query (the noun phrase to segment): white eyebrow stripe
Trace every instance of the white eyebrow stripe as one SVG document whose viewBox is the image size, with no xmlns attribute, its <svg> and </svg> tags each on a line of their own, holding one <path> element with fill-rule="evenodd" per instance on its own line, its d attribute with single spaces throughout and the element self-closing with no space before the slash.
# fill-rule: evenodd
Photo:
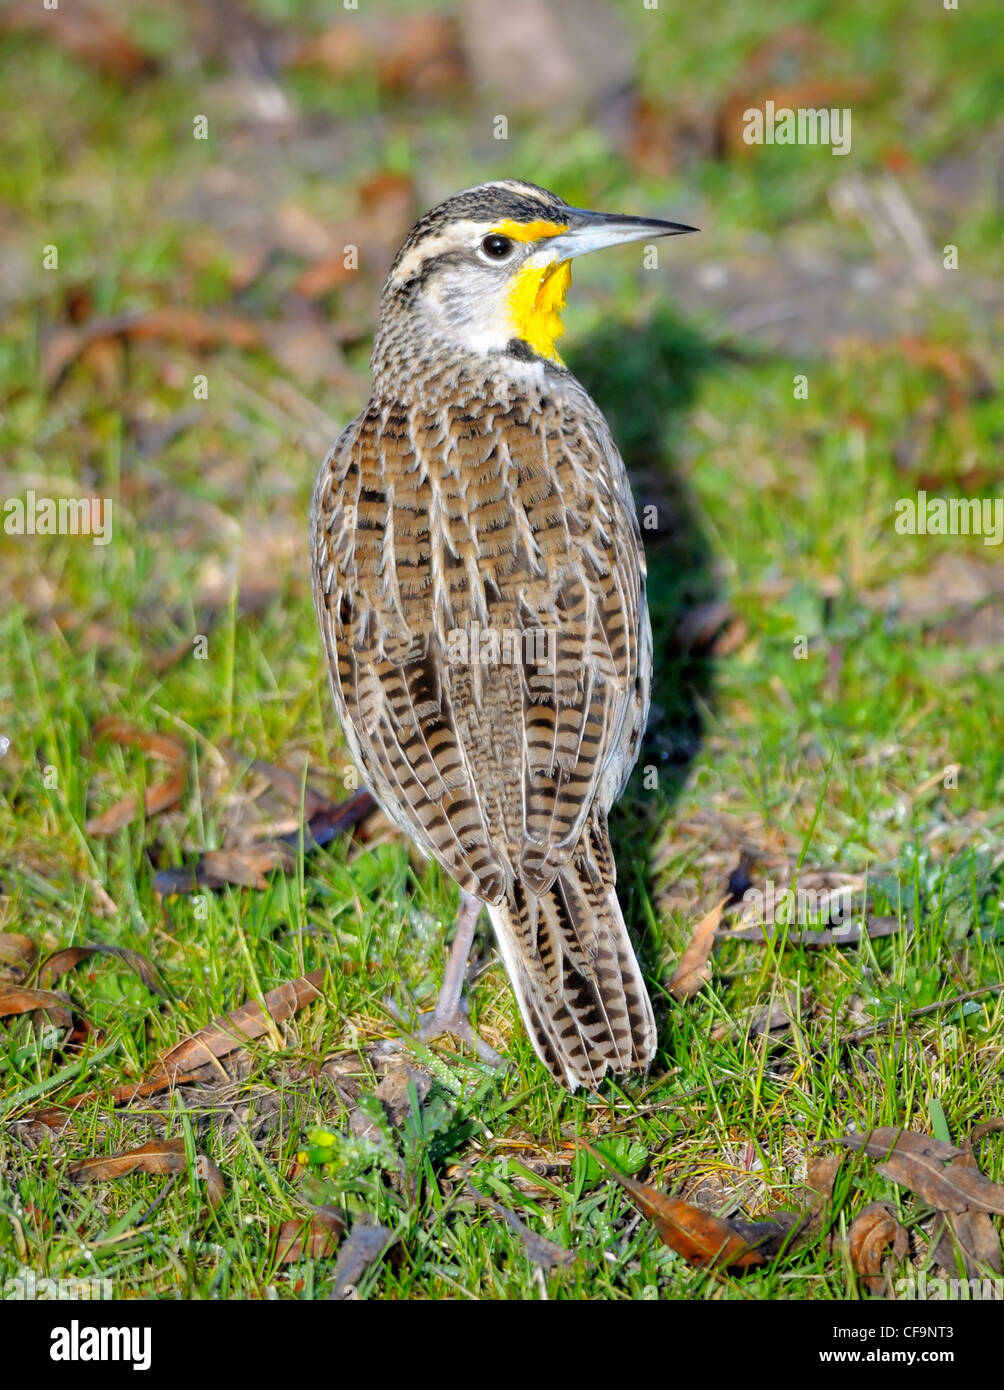
<svg viewBox="0 0 1004 1390">
<path fill-rule="evenodd" d="M 472 247 L 477 239 L 491 231 L 494 223 L 490 221 L 475 221 L 466 219 L 455 222 L 437 232 L 425 236 L 403 256 L 394 269 L 393 278 L 395 283 L 403 283 L 412 277 L 429 258 L 452 249 L 459 249 L 468 244 Z"/>
</svg>

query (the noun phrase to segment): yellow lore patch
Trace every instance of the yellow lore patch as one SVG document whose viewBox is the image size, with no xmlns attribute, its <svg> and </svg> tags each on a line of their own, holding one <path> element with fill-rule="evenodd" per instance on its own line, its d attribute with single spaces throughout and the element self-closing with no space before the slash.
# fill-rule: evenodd
<svg viewBox="0 0 1004 1390">
<path fill-rule="evenodd" d="M 571 282 L 571 267 L 568 261 L 559 264 L 554 262 L 544 267 L 529 265 L 523 267 L 516 275 L 508 300 L 513 333 L 542 357 L 561 363 L 555 344 L 564 331 L 560 315 L 565 306 L 568 288 Z"/>
<path fill-rule="evenodd" d="M 527 242 L 558 235 L 567 230 L 567 224 L 560 224 L 546 220 L 536 220 L 524 223 L 507 220 L 492 230 L 493 234 L 502 235 L 519 242 Z"/>
</svg>

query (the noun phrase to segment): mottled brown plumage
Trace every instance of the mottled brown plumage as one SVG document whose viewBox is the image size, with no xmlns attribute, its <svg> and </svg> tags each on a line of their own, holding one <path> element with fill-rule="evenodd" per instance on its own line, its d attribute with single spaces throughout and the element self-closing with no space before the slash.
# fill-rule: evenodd
<svg viewBox="0 0 1004 1390">
<path fill-rule="evenodd" d="M 584 215 L 532 185 L 498 182 L 458 195 L 417 223 L 395 262 L 382 298 L 370 403 L 342 434 L 319 473 L 312 513 L 315 599 L 338 711 L 349 746 L 377 800 L 396 824 L 487 908 L 534 1047 L 554 1076 L 568 1084 L 597 1084 L 606 1071 L 645 1067 L 656 1048 L 651 1007 L 617 902 L 606 818 L 633 765 L 648 711 L 652 641 L 645 602 L 643 549 L 625 470 L 601 413 L 528 318 L 511 305 L 517 276 L 532 275 Z M 483 239 L 506 228 L 509 264 L 493 265 Z M 519 241 L 521 226 L 556 228 Z M 673 224 L 646 224 L 648 236 L 665 234 Z"/>
</svg>

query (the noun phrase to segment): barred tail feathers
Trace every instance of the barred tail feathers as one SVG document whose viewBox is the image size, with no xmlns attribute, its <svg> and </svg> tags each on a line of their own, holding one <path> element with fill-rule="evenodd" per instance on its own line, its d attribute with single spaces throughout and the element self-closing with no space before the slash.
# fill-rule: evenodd
<svg viewBox="0 0 1004 1390">
<path fill-rule="evenodd" d="M 601 865 L 587 849 L 568 862 L 545 892 L 537 896 L 516 882 L 501 903 L 488 906 L 497 941 L 534 1048 L 553 1076 L 571 1088 L 598 1085 L 609 1068 L 614 1073 L 645 1068 L 655 1054 L 656 1032 L 651 1005 L 616 895 L 605 828 L 586 836 L 602 854 Z"/>
</svg>

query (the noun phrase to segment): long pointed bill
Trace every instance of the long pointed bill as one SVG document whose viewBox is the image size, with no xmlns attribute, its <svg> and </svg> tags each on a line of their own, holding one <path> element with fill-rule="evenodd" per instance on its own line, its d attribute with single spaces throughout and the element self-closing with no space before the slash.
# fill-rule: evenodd
<svg viewBox="0 0 1004 1390">
<path fill-rule="evenodd" d="M 537 255 L 548 257 L 548 261 L 560 263 L 593 251 L 638 241 L 683 234 L 700 230 L 687 225 L 654 219 L 615 214 L 606 214 L 576 209 L 569 229 L 541 243 Z"/>
</svg>

